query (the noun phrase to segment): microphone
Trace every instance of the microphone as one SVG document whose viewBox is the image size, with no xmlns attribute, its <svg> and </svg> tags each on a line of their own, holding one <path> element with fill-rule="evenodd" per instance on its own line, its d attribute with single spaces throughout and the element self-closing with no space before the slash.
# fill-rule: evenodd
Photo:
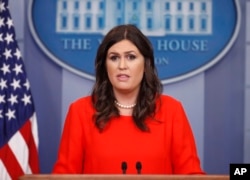
<svg viewBox="0 0 250 180">
<path fill-rule="evenodd" d="M 127 164 L 124 160 L 121 164 L 122 173 L 125 174 L 126 174 L 127 166 Z"/>
<path fill-rule="evenodd" d="M 140 161 L 137 161 L 136 164 L 137 173 L 140 174 L 141 174 L 142 165 Z"/>
</svg>

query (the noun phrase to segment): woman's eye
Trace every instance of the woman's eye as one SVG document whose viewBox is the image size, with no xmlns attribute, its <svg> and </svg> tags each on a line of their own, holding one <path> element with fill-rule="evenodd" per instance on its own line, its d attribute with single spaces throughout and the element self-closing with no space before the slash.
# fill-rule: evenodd
<svg viewBox="0 0 250 180">
<path fill-rule="evenodd" d="M 129 55 L 128 54 L 127 59 L 132 60 L 136 59 L 136 56 L 134 55 Z"/>
<path fill-rule="evenodd" d="M 118 56 L 112 56 L 109 58 L 113 61 L 117 60 L 118 58 Z"/>
</svg>

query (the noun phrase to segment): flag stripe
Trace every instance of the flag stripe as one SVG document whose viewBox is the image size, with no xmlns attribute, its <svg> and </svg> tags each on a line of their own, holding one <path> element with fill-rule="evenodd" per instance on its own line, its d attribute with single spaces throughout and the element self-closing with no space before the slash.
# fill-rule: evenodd
<svg viewBox="0 0 250 180">
<path fill-rule="evenodd" d="M 20 130 L 20 134 L 21 133 L 29 148 L 29 151 L 34 152 L 26 159 L 29 159 L 29 162 L 28 162 L 33 173 L 38 173 L 39 171 L 39 169 L 37 165 L 38 163 L 38 153 L 36 145 L 32 134 L 34 133 L 31 130 L 32 120 L 28 121 L 27 122 Z M 30 133 L 31 132 L 33 133 Z M 28 174 L 28 171 L 27 172 Z"/>
<path fill-rule="evenodd" d="M 31 123 L 31 127 L 34 140 L 36 147 L 38 147 L 39 140 L 38 139 L 38 129 L 37 122 L 36 113 L 33 113 L 32 117 L 30 119 Z"/>
<path fill-rule="evenodd" d="M 0 160 L 0 171 L 1 177 L 5 180 L 11 180 L 11 178 L 8 172 L 3 163 L 1 159 Z"/>
<path fill-rule="evenodd" d="M 14 155 L 8 144 L 5 145 L 5 146 L 0 149 L 0 156 L 2 160 L 4 165 L 6 168 L 8 172 L 11 177 L 15 177 L 16 178 L 12 178 L 15 179 L 21 175 L 24 174 L 24 173 L 17 160 L 15 154 Z"/>
<path fill-rule="evenodd" d="M 8 143 L 10 148 L 15 155 L 18 162 L 18 163 L 22 169 L 22 171 L 30 174 L 31 172 L 30 168 L 29 167 L 28 161 L 27 161 L 29 157 L 29 151 L 27 145 L 24 140 L 24 139 L 19 131 L 17 132 L 16 132 L 14 136 L 10 139 L 9 143 Z M 27 125 L 29 121 L 27 121 L 23 127 L 20 130 L 24 128 Z M 22 148 L 21 148 L 16 144 L 21 144 L 22 146 Z"/>
</svg>

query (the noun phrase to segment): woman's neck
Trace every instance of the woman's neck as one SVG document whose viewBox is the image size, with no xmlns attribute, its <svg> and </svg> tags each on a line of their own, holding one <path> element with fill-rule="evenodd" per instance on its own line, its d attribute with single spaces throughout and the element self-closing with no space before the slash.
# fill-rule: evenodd
<svg viewBox="0 0 250 180">
<path fill-rule="evenodd" d="M 128 116 L 132 116 L 133 110 L 134 109 L 126 109 L 118 108 L 119 110 L 119 114 L 121 115 Z"/>
<path fill-rule="evenodd" d="M 138 92 L 125 92 L 127 93 L 122 92 L 114 91 L 114 94 L 117 102 L 122 105 L 129 106 L 135 104 L 136 104 L 137 96 L 138 96 Z"/>
<path fill-rule="evenodd" d="M 137 96 L 138 96 L 138 92 L 134 91 L 134 92 L 127 93 L 129 92 L 123 93 L 125 92 L 119 92 L 114 90 L 114 94 L 116 99 L 116 102 L 114 102 L 119 110 L 121 116 L 122 115 L 132 115 L 133 109 L 136 104 Z"/>
</svg>

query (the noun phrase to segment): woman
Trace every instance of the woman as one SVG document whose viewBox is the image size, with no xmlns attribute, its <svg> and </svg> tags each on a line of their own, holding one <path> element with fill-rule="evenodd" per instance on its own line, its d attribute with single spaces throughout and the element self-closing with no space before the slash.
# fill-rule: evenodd
<svg viewBox="0 0 250 180">
<path fill-rule="evenodd" d="M 142 33 L 139 29 L 132 25 L 120 25 L 110 30 L 104 38 L 98 49 L 95 62 L 96 74 L 96 79 L 91 96 L 81 98 L 72 103 L 69 109 L 65 123 L 58 155 L 58 159 L 52 173 L 115 174 L 119 174 L 123 173 L 132 174 L 203 174 L 197 154 L 196 147 L 192 131 L 182 106 L 180 102 L 169 96 L 162 94 L 162 86 L 157 76 L 154 60 L 153 49 L 151 43 Z"/>
</svg>

